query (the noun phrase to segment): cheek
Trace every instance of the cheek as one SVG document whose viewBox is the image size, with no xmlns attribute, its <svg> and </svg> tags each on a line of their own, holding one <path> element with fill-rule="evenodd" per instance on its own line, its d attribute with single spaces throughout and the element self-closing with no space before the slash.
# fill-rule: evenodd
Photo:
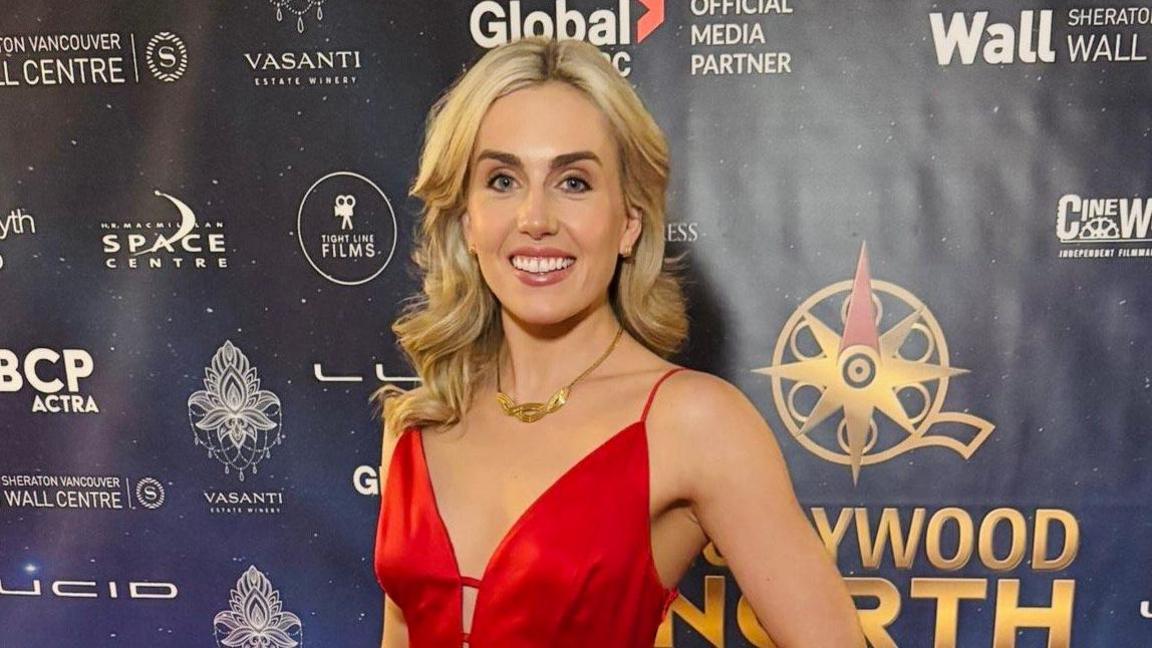
<svg viewBox="0 0 1152 648">
<path fill-rule="evenodd" d="M 487 248 L 497 245 L 506 237 L 513 220 L 506 216 L 505 211 L 500 204 L 491 201 L 477 200 L 469 200 L 468 205 L 469 221 L 468 228 L 477 245 Z"/>
<path fill-rule="evenodd" d="M 606 205 L 601 209 L 584 214 L 578 219 L 573 220 L 569 230 L 577 241 L 585 254 L 606 255 L 614 254 L 619 243 L 619 234 L 623 226 L 619 219 L 609 216 L 608 206 Z"/>
</svg>

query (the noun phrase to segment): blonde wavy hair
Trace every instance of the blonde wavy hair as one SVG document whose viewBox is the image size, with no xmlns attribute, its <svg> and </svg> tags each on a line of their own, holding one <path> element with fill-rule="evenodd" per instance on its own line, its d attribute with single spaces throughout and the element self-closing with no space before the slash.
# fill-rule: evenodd
<svg viewBox="0 0 1152 648">
<path fill-rule="evenodd" d="M 411 425 L 424 426 L 452 425 L 458 421 L 470 402 L 475 387 L 491 372 L 504 337 L 497 303 L 466 246 L 461 218 L 466 208 L 471 156 L 482 118 L 494 100 L 520 89 L 551 81 L 564 82 L 583 92 L 607 117 L 619 147 L 625 205 L 637 208 L 642 215 L 641 232 L 631 257 L 619 260 L 608 293 L 613 311 L 628 333 L 650 350 L 666 358 L 679 350 L 687 335 L 686 306 L 678 276 L 682 257 L 665 259 L 664 229 L 669 162 L 666 138 L 633 89 L 594 45 L 579 41 L 529 37 L 492 49 L 456 80 L 429 111 L 418 173 L 408 193 L 425 203 L 413 258 L 423 277 L 422 290 L 407 300 L 403 311 L 391 328 L 423 385 L 406 391 L 387 383 L 371 396 L 383 413 L 385 434 L 398 432 Z"/>
</svg>

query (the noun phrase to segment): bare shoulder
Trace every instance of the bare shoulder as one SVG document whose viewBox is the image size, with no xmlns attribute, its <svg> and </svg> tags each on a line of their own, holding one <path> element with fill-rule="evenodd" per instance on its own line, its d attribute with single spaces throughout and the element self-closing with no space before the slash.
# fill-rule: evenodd
<svg viewBox="0 0 1152 648">
<path fill-rule="evenodd" d="M 660 388 L 661 392 L 670 392 L 666 396 L 675 403 L 676 414 L 680 416 L 713 416 L 723 410 L 735 407 L 750 407 L 756 409 L 739 387 L 716 375 L 694 369 L 683 368 L 668 378 Z"/>
<path fill-rule="evenodd" d="M 696 468 L 693 472 L 721 470 L 750 470 L 783 469 L 783 463 L 774 435 L 757 408 L 742 390 L 723 378 L 703 371 L 688 370 L 675 373 L 666 380 L 650 414 L 653 427 L 670 450 Z"/>
<path fill-rule="evenodd" d="M 653 405 L 652 416 L 657 417 L 678 435 L 697 436 L 714 441 L 730 438 L 729 429 L 733 429 L 737 435 L 747 434 L 750 429 L 769 433 L 767 426 L 756 407 L 740 389 L 725 379 L 706 372 L 688 369 L 671 375 L 661 388 L 657 403 Z"/>
</svg>

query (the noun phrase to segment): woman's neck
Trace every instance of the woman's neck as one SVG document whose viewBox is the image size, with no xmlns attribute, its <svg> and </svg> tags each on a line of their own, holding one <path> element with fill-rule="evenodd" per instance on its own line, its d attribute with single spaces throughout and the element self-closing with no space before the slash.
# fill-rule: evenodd
<svg viewBox="0 0 1152 648">
<path fill-rule="evenodd" d="M 504 348 L 499 358 L 502 390 L 518 402 L 545 401 L 560 388 L 567 385 L 588 368 L 610 347 L 620 325 L 606 299 L 590 309 L 562 322 L 544 326 L 529 324 L 517 319 L 506 311 L 501 312 L 504 336 Z"/>
</svg>

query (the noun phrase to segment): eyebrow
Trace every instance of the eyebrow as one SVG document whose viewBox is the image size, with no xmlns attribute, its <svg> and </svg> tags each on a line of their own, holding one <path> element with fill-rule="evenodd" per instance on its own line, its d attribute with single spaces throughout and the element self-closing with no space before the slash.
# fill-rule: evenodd
<svg viewBox="0 0 1152 648">
<path fill-rule="evenodd" d="M 602 166 L 602 161 L 594 152 L 585 150 L 561 154 L 551 160 L 550 169 L 557 169 L 582 160 L 590 160 Z M 513 154 L 489 149 L 485 149 L 477 156 L 477 162 L 486 159 L 492 159 L 513 167 L 523 168 L 523 164 L 519 157 Z"/>
</svg>

